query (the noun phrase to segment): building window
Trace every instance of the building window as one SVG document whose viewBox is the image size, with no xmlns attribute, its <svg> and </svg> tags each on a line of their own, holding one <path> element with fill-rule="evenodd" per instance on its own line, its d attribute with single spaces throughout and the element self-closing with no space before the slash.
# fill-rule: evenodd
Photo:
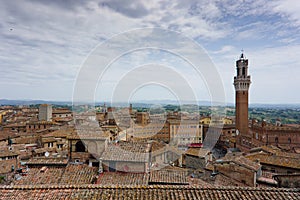
<svg viewBox="0 0 300 200">
<path fill-rule="evenodd" d="M 288 138 L 288 143 L 291 144 L 291 138 Z"/>
<path fill-rule="evenodd" d="M 53 147 L 53 143 L 51 142 L 49 142 L 48 145 L 49 148 L 52 148 Z"/>
<path fill-rule="evenodd" d="M 275 143 L 278 143 L 278 137 L 275 138 Z"/>
<path fill-rule="evenodd" d="M 85 146 L 82 141 L 78 141 L 75 146 L 75 151 L 78 152 L 85 152 Z"/>
</svg>

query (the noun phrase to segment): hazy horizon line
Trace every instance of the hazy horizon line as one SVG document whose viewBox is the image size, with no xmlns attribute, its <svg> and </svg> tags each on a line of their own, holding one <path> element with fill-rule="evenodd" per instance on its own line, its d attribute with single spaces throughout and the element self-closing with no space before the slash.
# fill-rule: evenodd
<svg viewBox="0 0 300 200">
<path fill-rule="evenodd" d="M 157 100 L 154 99 L 150 100 L 142 100 L 124 101 L 116 101 L 112 103 L 121 104 L 131 103 L 152 104 L 157 103 L 179 105 L 177 100 L 167 99 L 159 99 Z M 74 103 L 72 100 L 56 100 L 50 99 L 52 100 L 42 99 L 10 99 L 2 98 L 4 99 L 0 99 L 0 104 L 4 101 L 17 101 L 32 102 L 30 101 L 36 102 L 40 101 L 43 102 L 70 103 L 70 104 Z M 207 100 L 191 101 L 193 100 L 183 100 L 182 103 L 187 104 L 204 103 L 207 104 L 221 104 L 230 105 L 230 104 L 234 105 L 236 103 L 234 102 L 214 102 Z M 249 106 L 254 105 L 296 105 L 300 106 L 300 102 L 298 103 L 294 103 L 289 102 L 283 103 L 273 103 L 275 102 L 269 103 L 259 102 L 255 102 L 253 103 L 249 103 Z M 86 103 L 89 104 L 93 103 L 97 104 L 102 103 L 111 103 L 111 101 L 107 100 L 94 101 L 96 102 L 79 101 L 75 103 Z"/>
</svg>

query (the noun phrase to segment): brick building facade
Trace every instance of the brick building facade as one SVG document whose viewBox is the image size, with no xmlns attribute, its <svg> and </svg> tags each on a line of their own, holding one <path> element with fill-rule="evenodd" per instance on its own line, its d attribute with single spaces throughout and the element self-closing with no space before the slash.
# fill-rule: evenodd
<svg viewBox="0 0 300 200">
<path fill-rule="evenodd" d="M 246 141 L 251 141 L 251 135 L 249 135 L 248 130 L 248 98 L 248 93 L 251 82 L 250 77 L 248 74 L 248 59 L 246 59 L 243 53 L 242 53 L 240 57 L 236 62 L 236 67 L 237 73 L 235 77 L 234 78 L 234 83 L 236 94 L 236 128 L 238 136 L 237 144 L 241 146 L 243 146 L 248 142 Z"/>
</svg>

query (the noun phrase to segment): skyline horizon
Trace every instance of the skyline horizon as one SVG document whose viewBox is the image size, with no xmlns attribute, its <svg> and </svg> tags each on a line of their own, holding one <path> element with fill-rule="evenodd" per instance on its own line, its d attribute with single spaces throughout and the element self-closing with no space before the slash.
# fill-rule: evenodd
<svg viewBox="0 0 300 200">
<path fill-rule="evenodd" d="M 150 104 L 155 105 L 156 103 L 158 104 L 169 105 L 167 104 L 174 105 L 179 105 L 181 104 L 176 104 L 177 100 L 167 99 L 153 99 L 147 100 L 143 99 L 141 100 L 137 100 L 126 102 L 128 101 L 117 101 L 112 103 L 118 104 L 124 104 L 128 103 L 137 104 Z M 35 102 L 52 102 L 58 105 L 60 105 L 57 103 L 66 103 L 71 104 L 74 102 L 71 100 L 65 100 L 45 99 L 13 99 L 1 98 L 0 101 L 0 105 L 9 105 L 7 104 L 1 104 L 1 101 L 14 101 Z M 282 105 L 293 106 L 300 106 L 300 102 L 298 103 L 271 103 L 257 102 L 253 102 L 248 104 L 250 105 L 248 106 L 263 105 L 271 105 L 278 106 Z M 210 106 L 206 104 L 215 103 L 217 107 L 218 106 L 222 103 L 220 102 L 213 102 L 206 100 L 199 100 L 197 102 L 199 106 Z M 95 104 L 106 103 L 111 103 L 109 100 L 98 100 L 100 101 L 90 102 L 78 101 L 77 103 Z M 193 105 L 197 104 L 192 101 L 186 100 L 184 100 L 182 105 Z M 225 106 L 235 106 L 235 102 L 225 102 Z M 41 103 L 37 103 L 35 104 L 39 104 Z"/>
</svg>

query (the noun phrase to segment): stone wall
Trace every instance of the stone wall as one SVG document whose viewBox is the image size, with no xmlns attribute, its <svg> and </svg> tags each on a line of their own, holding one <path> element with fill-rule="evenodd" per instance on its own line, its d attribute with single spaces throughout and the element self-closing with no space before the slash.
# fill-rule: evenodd
<svg viewBox="0 0 300 200">
<path fill-rule="evenodd" d="M 300 174 L 296 174 L 292 175 L 275 175 L 274 178 L 278 183 L 278 187 L 293 188 L 300 188 Z"/>
<path fill-rule="evenodd" d="M 193 156 L 187 155 L 185 157 L 185 163 L 187 168 L 199 169 L 200 168 L 205 168 L 206 164 L 205 160 L 206 159 Z"/>
<path fill-rule="evenodd" d="M 146 165 L 145 163 L 135 162 L 115 162 L 115 170 L 120 172 L 131 172 L 135 173 L 144 172 L 142 173 L 146 172 Z M 103 161 L 103 170 L 106 171 L 114 171 L 114 170 L 110 170 L 110 165 L 112 168 L 111 162 L 107 161 Z"/>
<path fill-rule="evenodd" d="M 1 160 L 0 163 L 0 174 L 3 174 L 11 172 L 11 168 L 13 164 L 16 171 L 17 167 L 18 169 L 17 163 L 18 165 L 17 159 L 11 159 L 7 160 Z"/>
<path fill-rule="evenodd" d="M 215 166 L 217 171 L 227 176 L 248 186 L 252 186 L 252 187 L 256 185 L 256 173 L 253 171 L 242 166 L 240 166 L 234 163 L 224 163 L 220 164 L 216 164 Z"/>
</svg>

